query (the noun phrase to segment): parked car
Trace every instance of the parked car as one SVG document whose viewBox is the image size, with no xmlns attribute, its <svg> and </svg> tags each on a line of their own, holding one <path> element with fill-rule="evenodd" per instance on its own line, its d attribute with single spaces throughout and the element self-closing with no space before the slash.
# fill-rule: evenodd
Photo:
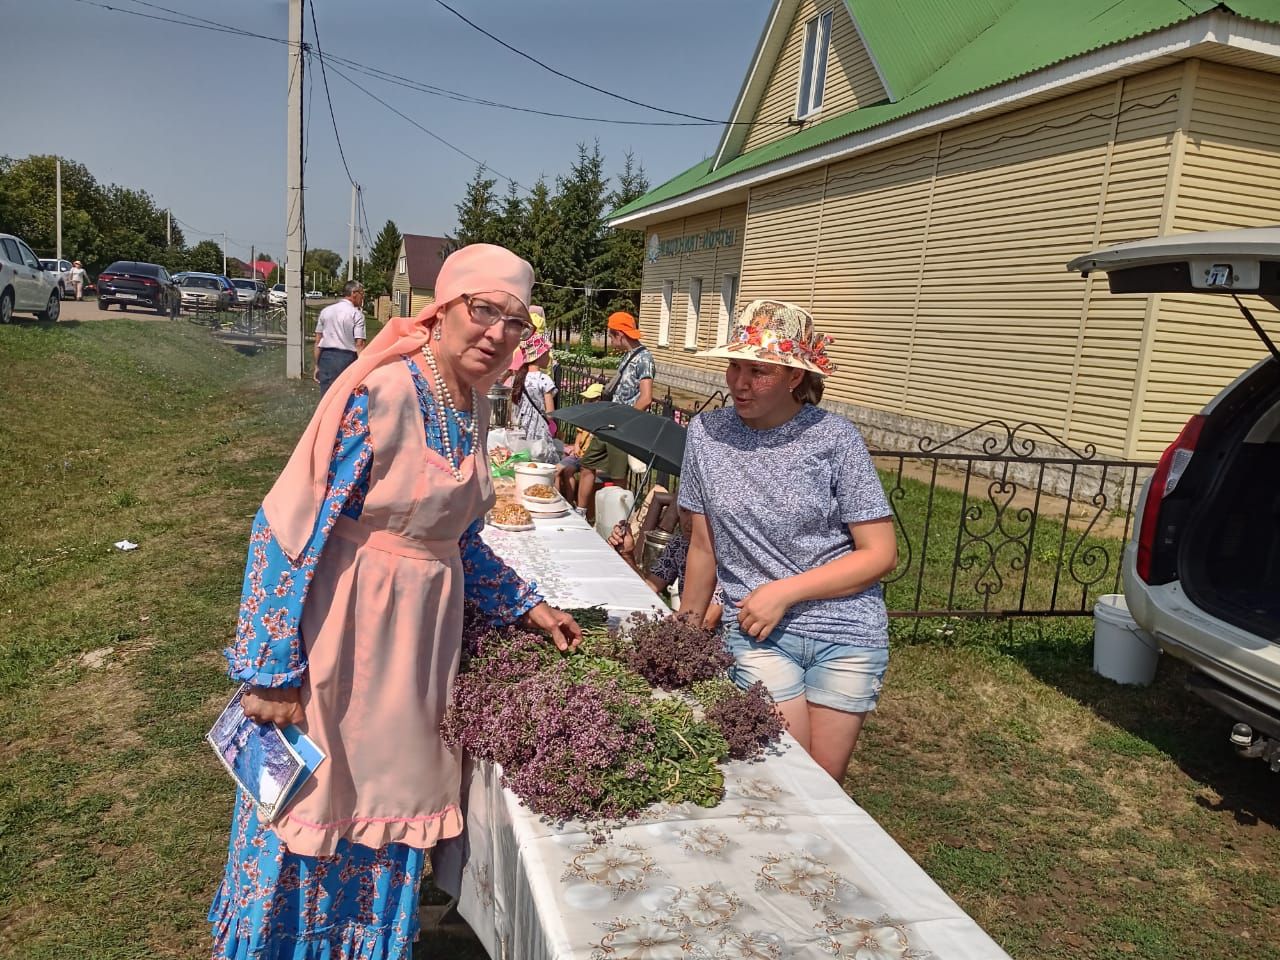
<svg viewBox="0 0 1280 960">
<path fill-rule="evenodd" d="M 240 305 L 246 307 L 251 305 L 256 308 L 266 306 L 266 289 L 263 281 L 246 278 L 239 278 L 231 281 L 236 290 Z"/>
<path fill-rule="evenodd" d="M 107 310 L 112 303 L 119 305 L 122 311 L 126 311 L 132 306 L 144 307 L 171 318 L 177 316 L 181 303 L 181 292 L 163 265 L 134 261 L 116 261 L 99 274 L 97 281 L 99 310 Z"/>
<path fill-rule="evenodd" d="M 198 273 L 186 273 L 178 284 L 181 296 L 182 309 L 188 311 L 225 311 L 231 309 L 234 302 L 234 294 L 224 286 L 218 276 Z"/>
<path fill-rule="evenodd" d="M 42 269 L 39 259 L 25 242 L 12 234 L 0 234 L 0 323 L 9 324 L 15 313 L 33 313 L 42 321 L 56 322 L 60 313 L 61 293 L 57 280 Z"/>
<path fill-rule="evenodd" d="M 307 291 L 304 298 L 308 299 L 319 299 L 324 298 L 325 294 L 317 290 Z"/>
<path fill-rule="evenodd" d="M 279 283 L 272 286 L 268 294 L 268 302 L 270 306 L 287 306 L 287 292 L 285 284 Z"/>
<path fill-rule="evenodd" d="M 1068 267 L 1081 272 L 1105 271 L 1113 293 L 1212 293 L 1232 297 L 1270 355 L 1243 373 L 1189 420 L 1162 456 L 1138 503 L 1133 540 L 1126 546 L 1123 563 L 1124 597 L 1134 620 L 1154 637 L 1163 651 L 1193 667 L 1187 686 L 1234 721 L 1230 738 L 1243 755 L 1264 758 L 1274 771 L 1280 771 L 1280 482 L 1280 352 L 1240 297 L 1253 294 L 1280 308 L 1280 228 L 1268 227 L 1172 236 L 1126 244 L 1077 258 Z"/>
<path fill-rule="evenodd" d="M 41 258 L 40 263 L 45 272 L 51 274 L 58 284 L 61 297 L 65 299 L 68 291 L 72 286 L 70 274 L 73 266 L 70 261 L 53 258 Z"/>
</svg>

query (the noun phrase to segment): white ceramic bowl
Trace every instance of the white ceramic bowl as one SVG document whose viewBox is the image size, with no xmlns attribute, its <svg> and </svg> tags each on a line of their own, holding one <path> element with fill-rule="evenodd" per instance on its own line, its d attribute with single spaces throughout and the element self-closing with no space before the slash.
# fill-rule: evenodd
<svg viewBox="0 0 1280 960">
<path fill-rule="evenodd" d="M 526 488 L 539 483 L 554 486 L 555 464 L 533 463 L 517 463 L 514 468 L 517 492 L 522 494 Z"/>
</svg>

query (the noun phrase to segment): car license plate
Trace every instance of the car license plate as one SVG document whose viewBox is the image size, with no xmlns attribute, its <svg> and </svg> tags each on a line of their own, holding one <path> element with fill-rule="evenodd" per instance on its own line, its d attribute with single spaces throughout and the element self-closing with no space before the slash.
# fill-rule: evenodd
<svg viewBox="0 0 1280 960">
<path fill-rule="evenodd" d="M 117 293 L 116 295 L 117 299 L 137 299 L 137 295 L 128 293 Z"/>
</svg>

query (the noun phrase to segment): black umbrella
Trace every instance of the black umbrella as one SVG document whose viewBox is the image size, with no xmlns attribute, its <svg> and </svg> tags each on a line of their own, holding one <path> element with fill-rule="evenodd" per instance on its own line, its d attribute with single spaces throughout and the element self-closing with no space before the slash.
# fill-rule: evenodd
<svg viewBox="0 0 1280 960">
<path fill-rule="evenodd" d="M 679 474 L 683 458 L 687 429 L 668 418 L 637 410 L 627 405 L 605 401 L 596 401 L 567 407 L 552 413 L 554 419 L 573 425 L 594 435 L 655 468 L 674 475 Z"/>
</svg>

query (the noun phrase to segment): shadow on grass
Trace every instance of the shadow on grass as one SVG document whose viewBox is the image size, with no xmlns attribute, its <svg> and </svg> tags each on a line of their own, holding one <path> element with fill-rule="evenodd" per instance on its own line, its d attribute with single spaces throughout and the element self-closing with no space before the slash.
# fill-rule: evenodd
<svg viewBox="0 0 1280 960">
<path fill-rule="evenodd" d="M 1280 777 L 1260 761 L 1240 758 L 1228 742 L 1232 721 L 1184 687 L 1191 668 L 1170 656 L 1162 655 L 1156 681 L 1149 687 L 1121 685 L 1092 672 L 1092 619 L 1084 617 L 963 622 L 940 626 L 929 620 L 919 625 L 916 642 L 952 642 L 986 647 L 1023 665 L 1032 676 L 1069 697 L 1119 729 L 1111 734 L 1097 735 L 1091 743 L 1110 758 L 1167 756 L 1190 778 L 1208 789 L 1199 793 L 1194 800 L 1206 810 L 1230 813 L 1238 824 L 1280 826 Z"/>
</svg>

